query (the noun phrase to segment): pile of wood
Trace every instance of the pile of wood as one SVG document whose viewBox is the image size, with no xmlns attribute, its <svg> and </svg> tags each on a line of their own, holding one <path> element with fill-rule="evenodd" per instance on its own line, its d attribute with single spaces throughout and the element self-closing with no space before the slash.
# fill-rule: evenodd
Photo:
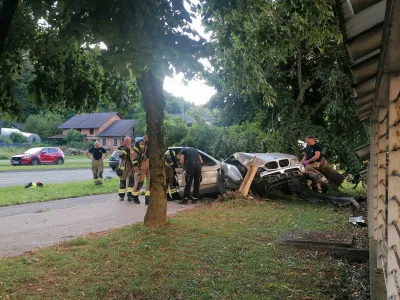
<svg viewBox="0 0 400 300">
<path fill-rule="evenodd" d="M 61 147 L 61 149 L 64 153 L 66 155 L 71 156 L 84 155 L 85 151 L 83 150 L 78 149 L 74 148 L 65 147 Z"/>
</svg>

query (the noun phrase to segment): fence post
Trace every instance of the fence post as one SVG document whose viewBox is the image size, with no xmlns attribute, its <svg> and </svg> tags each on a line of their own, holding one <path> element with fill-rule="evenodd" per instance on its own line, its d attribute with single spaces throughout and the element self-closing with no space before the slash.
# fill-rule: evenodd
<svg viewBox="0 0 400 300">
<path fill-rule="evenodd" d="M 392 299 L 399 299 L 399 285 L 400 273 L 399 269 L 400 261 L 400 227 L 400 141 L 400 78 L 398 74 L 394 75 L 391 75 L 390 81 L 389 106 L 388 129 L 388 202 L 388 225 L 387 229 L 388 245 L 388 253 L 387 260 L 388 264 L 387 273 L 387 290 L 388 296 Z"/>
</svg>

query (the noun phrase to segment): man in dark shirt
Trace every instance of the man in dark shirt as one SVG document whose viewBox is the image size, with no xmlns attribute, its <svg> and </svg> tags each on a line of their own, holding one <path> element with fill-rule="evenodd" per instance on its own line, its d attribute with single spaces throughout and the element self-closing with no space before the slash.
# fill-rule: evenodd
<svg viewBox="0 0 400 300">
<path fill-rule="evenodd" d="M 315 137 L 310 135 L 311 136 L 307 136 L 306 141 L 307 146 L 306 146 L 305 150 L 305 154 L 301 162 L 305 167 L 306 171 L 306 173 L 313 173 L 318 175 L 322 174 L 320 172 L 320 168 L 322 157 L 321 153 L 322 151 L 322 147 L 315 141 Z"/>
<path fill-rule="evenodd" d="M 203 161 L 200 154 L 197 149 L 190 147 L 186 147 L 181 150 L 180 155 L 180 163 L 183 168 L 184 166 L 186 171 L 185 180 L 186 183 L 184 191 L 184 199 L 178 202 L 180 204 L 187 204 L 190 197 L 191 187 L 194 180 L 193 196 L 192 198 L 192 203 L 196 203 L 199 197 L 200 189 L 200 181 Z"/>
<path fill-rule="evenodd" d="M 92 170 L 93 174 L 94 182 L 95 185 L 99 185 L 103 184 L 103 175 L 104 163 L 103 159 L 107 157 L 108 153 L 103 147 L 100 147 L 100 143 L 96 142 L 92 148 L 85 152 L 85 154 L 88 158 L 92 160 Z M 105 154 L 104 156 L 103 158 L 103 154 Z M 89 155 L 92 154 L 92 156 Z"/>
</svg>

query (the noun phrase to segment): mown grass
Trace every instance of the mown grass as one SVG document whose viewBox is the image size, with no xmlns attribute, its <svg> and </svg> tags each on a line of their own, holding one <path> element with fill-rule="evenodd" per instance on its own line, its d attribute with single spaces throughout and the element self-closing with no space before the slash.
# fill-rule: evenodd
<svg viewBox="0 0 400 300">
<path fill-rule="evenodd" d="M 18 171 L 25 170 L 23 171 L 30 170 L 28 171 L 42 170 L 65 169 L 73 168 L 71 169 L 80 168 L 90 168 L 92 162 L 88 158 L 84 159 L 85 158 L 76 158 L 73 156 L 69 157 L 66 157 L 63 165 L 40 165 L 36 166 L 28 165 L 21 165 L 13 166 L 8 162 L 0 162 L 0 171 Z M 104 163 L 105 167 L 108 167 L 109 160 L 105 158 Z"/>
<path fill-rule="evenodd" d="M 350 211 L 346 209 L 336 209 L 330 206 L 319 206 L 297 201 L 256 202 L 235 200 L 228 202 L 203 205 L 170 218 L 167 228 L 150 229 L 138 224 L 103 233 L 80 238 L 13 258 L 0 259 L 0 298 L 11 299 L 287 299 L 335 299 L 340 288 L 340 264 L 327 255 L 319 252 L 297 249 L 276 244 L 277 237 L 285 230 L 297 227 L 305 229 L 343 232 L 351 230 L 347 222 Z"/>
<path fill-rule="evenodd" d="M 30 148 L 33 148 L 31 147 L 0 147 L 0 160 L 11 159 L 11 158 L 13 155 L 23 153 Z"/>
<path fill-rule="evenodd" d="M 115 178 L 110 180 L 106 180 L 102 186 L 97 186 L 93 184 L 93 180 L 90 180 L 78 182 L 73 182 L 50 184 L 45 184 L 43 188 L 35 188 L 25 189 L 24 186 L 20 186 L 0 187 L 0 206 L 4 206 L 18 204 L 22 204 L 36 202 L 40 202 L 59 199 L 78 197 L 101 194 L 116 192 L 118 188 L 119 178 Z"/>
</svg>

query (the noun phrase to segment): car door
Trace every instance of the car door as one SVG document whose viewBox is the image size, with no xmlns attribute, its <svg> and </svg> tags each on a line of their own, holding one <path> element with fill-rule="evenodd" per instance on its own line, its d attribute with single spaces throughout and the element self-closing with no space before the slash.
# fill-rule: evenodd
<svg viewBox="0 0 400 300">
<path fill-rule="evenodd" d="M 203 160 L 202 171 L 202 180 L 200 186 L 200 192 L 203 194 L 215 193 L 218 192 L 217 186 L 218 178 L 218 173 L 219 175 L 218 169 L 220 168 L 220 164 L 219 161 L 218 161 L 207 154 L 201 151 L 199 151 L 201 156 Z"/>
<path fill-rule="evenodd" d="M 58 158 L 58 150 L 55 148 L 48 148 L 49 150 L 49 163 L 55 164 Z"/>
<path fill-rule="evenodd" d="M 49 148 L 43 148 L 39 155 L 39 158 L 41 163 L 45 163 L 46 164 L 51 162 L 50 157 L 51 154 L 49 152 Z"/>
<path fill-rule="evenodd" d="M 200 186 L 200 193 L 205 194 L 218 192 L 217 186 L 218 176 L 218 170 L 220 166 L 219 161 L 213 158 L 207 154 L 199 150 L 199 152 L 203 160 L 202 173 L 202 180 Z M 183 190 L 186 184 L 185 181 L 185 173 L 183 168 L 178 164 L 178 160 L 175 158 L 175 168 L 177 175 L 180 189 L 180 193 L 183 194 Z M 173 157 L 173 150 L 177 155 L 182 148 L 174 148 L 169 150 Z"/>
</svg>

